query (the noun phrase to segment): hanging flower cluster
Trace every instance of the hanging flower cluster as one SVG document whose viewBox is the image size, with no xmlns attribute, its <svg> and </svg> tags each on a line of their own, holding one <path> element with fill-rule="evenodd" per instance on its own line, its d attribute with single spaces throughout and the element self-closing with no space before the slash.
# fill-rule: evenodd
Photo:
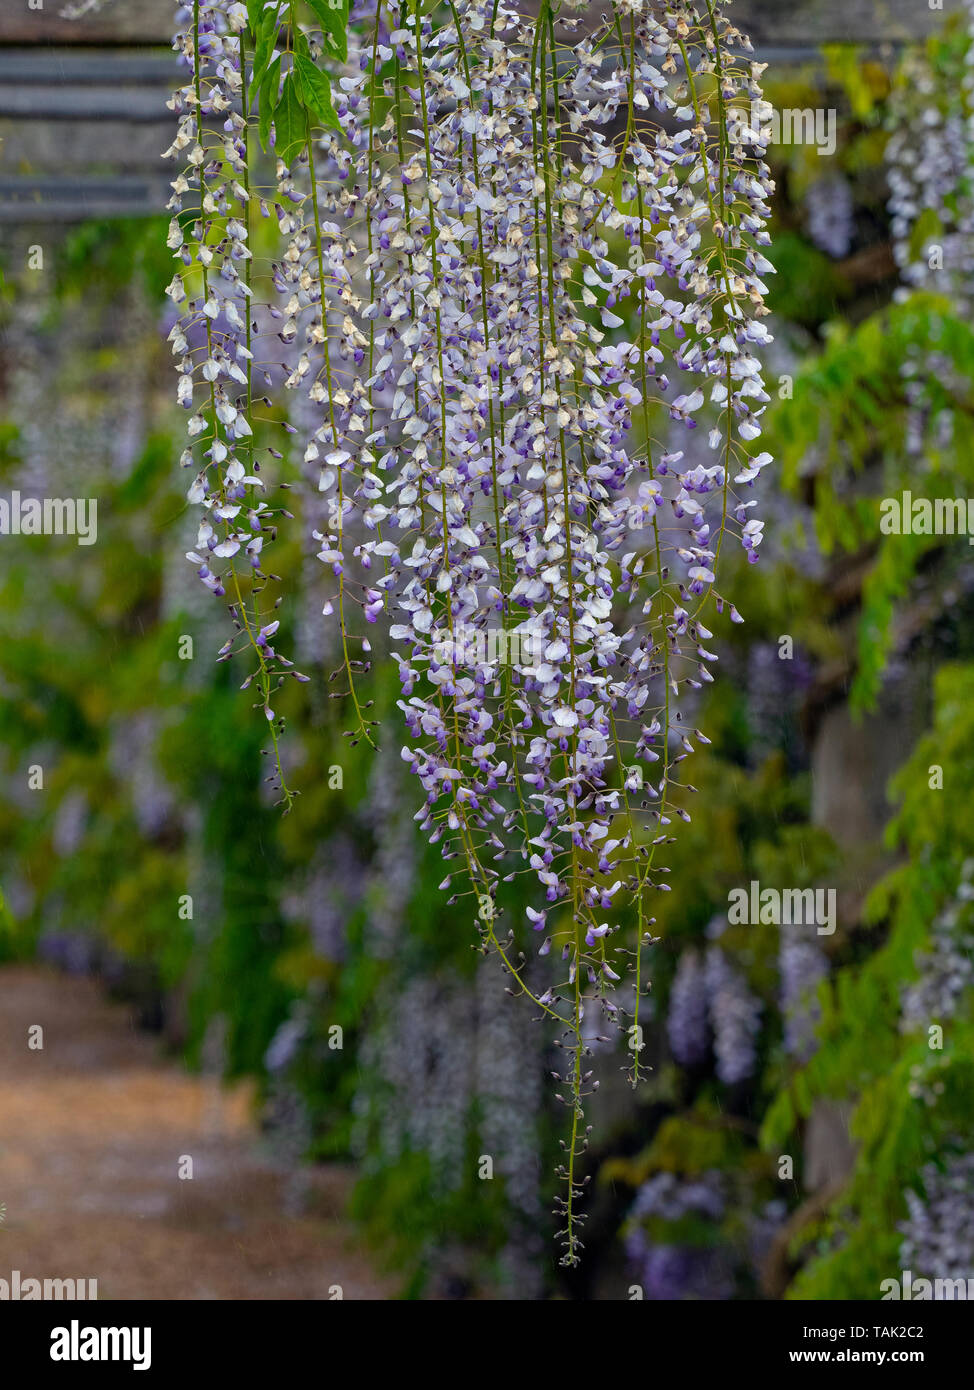
<svg viewBox="0 0 974 1390">
<path fill-rule="evenodd" d="M 906 286 L 951 295 L 958 304 L 969 305 L 974 261 L 974 195 L 970 132 L 974 117 L 974 1 L 964 0 L 962 11 L 965 32 L 961 44 L 943 44 L 935 64 L 928 54 L 917 53 L 905 64 L 902 86 L 896 91 L 891 120 L 891 136 L 886 150 L 895 258 Z"/>
<path fill-rule="evenodd" d="M 721 1173 L 709 1171 L 688 1179 L 666 1170 L 654 1174 L 640 1187 L 630 1212 L 625 1251 L 634 1274 L 640 1280 L 644 1298 L 654 1301 L 674 1301 L 683 1299 L 726 1300 L 734 1296 L 734 1266 L 727 1250 L 714 1243 L 680 1243 L 679 1234 L 665 1235 L 692 1227 L 717 1230 L 725 1214 L 727 1195 Z"/>
<path fill-rule="evenodd" d="M 711 1034 L 709 1014 L 708 971 L 700 952 L 693 948 L 686 948 L 681 955 L 670 991 L 667 1021 L 667 1033 L 671 1054 L 681 1066 L 691 1068 L 701 1066 L 710 1056 Z"/>
<path fill-rule="evenodd" d="M 177 136 L 165 155 L 183 160 L 168 207 L 172 215 L 167 243 L 181 265 L 167 292 L 183 313 L 168 335 L 178 370 L 178 400 L 190 414 L 182 466 L 196 473 L 187 498 L 204 509 L 195 550 L 188 554 L 205 586 L 217 597 L 229 596 L 234 626 L 254 654 L 257 668 L 244 685 L 256 680 L 261 706 L 270 725 L 279 786 L 288 807 L 292 797 L 285 784 L 278 749 L 279 725 L 271 705 L 272 692 L 294 668 L 272 645 L 279 621 L 267 620 L 260 600 L 268 577 L 262 567 L 264 542 L 274 535 L 276 513 L 267 502 L 253 443 L 254 384 L 250 230 L 254 195 L 250 187 L 246 73 L 241 36 L 247 25 L 246 6 L 221 0 L 198 0 L 178 7 L 175 45 L 190 76 L 169 103 L 179 118 Z M 220 652 L 224 659 L 231 655 L 237 639 L 231 639 Z"/>
<path fill-rule="evenodd" d="M 706 959 L 706 981 L 712 1020 L 717 1076 L 728 1085 L 735 1085 L 749 1078 L 755 1072 L 760 1028 L 761 1003 L 750 990 L 742 973 L 734 967 L 720 946 L 709 947 Z"/>
<path fill-rule="evenodd" d="M 917 978 L 902 989 L 900 1029 L 905 1032 L 928 1028 L 933 1023 L 941 1024 L 955 1017 L 974 985 L 974 932 L 972 928 L 972 904 L 974 900 L 974 862 L 968 860 L 963 866 L 955 898 L 944 908 L 931 925 L 929 950 L 916 954 Z"/>
<path fill-rule="evenodd" d="M 849 255 L 855 233 L 855 209 L 852 186 L 842 173 L 834 173 L 815 180 L 810 187 L 806 198 L 808 235 L 815 246 L 837 261 Z"/>
<path fill-rule="evenodd" d="M 950 300 L 960 315 L 971 310 L 974 279 L 974 165 L 972 159 L 974 120 L 974 0 L 964 0 L 957 27 L 928 51 L 910 55 L 904 64 L 901 83 L 894 93 L 886 155 L 893 250 L 903 283 L 895 296 L 902 301 L 918 290 L 939 293 Z M 929 383 L 941 381 L 952 369 L 941 352 L 910 348 L 900 369 L 909 406 L 906 441 L 910 454 L 922 461 L 931 431 L 937 448 L 949 448 L 955 425 L 947 409 L 932 417 Z"/>
<path fill-rule="evenodd" d="M 962 1154 L 951 1157 L 942 1170 L 937 1164 L 926 1165 L 922 1173 L 922 1193 L 911 1189 L 905 1194 L 910 1217 L 898 1228 L 904 1237 L 900 1250 L 901 1266 L 917 1276 L 937 1280 L 969 1280 L 974 1254 L 974 1155 Z M 939 1288 L 933 1296 L 954 1297 L 954 1291 L 941 1295 Z"/>
<path fill-rule="evenodd" d="M 791 940 L 784 938 L 779 951 L 780 1002 L 785 1024 L 784 1046 L 787 1053 L 801 1063 L 807 1062 L 817 1049 L 815 1030 L 821 1016 L 821 1009 L 817 999 L 819 983 L 828 976 L 828 957 L 814 941 Z"/>
<path fill-rule="evenodd" d="M 719 1079 L 730 1086 L 745 1081 L 754 1074 L 757 1061 L 757 1047 L 761 1026 L 761 1003 L 749 988 L 745 977 L 719 944 L 708 947 L 705 957 L 692 947 L 682 952 L 670 993 L 666 1025 L 671 1054 L 681 1066 L 695 1068 L 707 1061 L 712 1047 Z"/>
<path fill-rule="evenodd" d="M 712 681 L 711 612 L 738 613 L 715 589 L 720 553 L 733 538 L 754 562 L 763 534 L 752 491 L 770 456 L 758 444 L 766 399 L 758 353 L 771 340 L 764 324 L 769 176 L 760 137 L 741 117 L 761 95 L 759 66 L 719 0 L 620 0 L 594 22 L 544 0 L 533 17 L 495 0 L 453 0 L 431 14 L 412 1 L 366 6 L 338 36 L 331 7 L 314 0 L 310 27 L 290 0 L 196 0 L 178 42 L 193 77 L 174 100 L 186 172 L 175 181 L 170 245 L 186 266 L 171 290 L 186 308 L 173 340 L 193 441 L 183 461 L 197 470 L 190 497 L 205 509 L 194 561 L 206 586 L 232 597 L 234 617 L 257 656 L 260 693 L 277 741 L 270 689 L 290 668 L 269 645 L 276 627 L 261 614 L 262 545 L 275 526 L 251 445 L 249 221 L 257 195 L 248 183 L 249 86 L 260 138 L 277 153 L 276 210 L 281 251 L 271 274 L 281 338 L 297 355 L 286 383 L 311 402 L 304 463 L 319 470 L 318 556 L 332 580 L 324 614 L 337 625 L 356 738 L 375 739 L 355 683 L 370 650 L 369 627 L 384 619 L 400 674 L 405 760 L 421 788 L 420 825 L 450 865 L 443 887 L 469 910 L 484 953 L 497 953 L 514 985 L 556 1026 L 562 1099 L 570 1110 L 560 1201 L 567 1264 L 579 1258 L 578 1212 L 593 1016 L 628 1032 L 633 1083 L 639 1079 L 644 962 L 667 872 L 660 860 L 675 818 L 689 819 L 681 764 L 705 735 L 691 726 L 693 692 Z M 527 922 L 504 923 L 506 884 L 525 874 L 537 885 Z M 523 970 L 529 949 L 558 961 L 548 989 L 531 989 Z M 685 463 L 680 433 L 706 430 L 706 461 Z M 235 567 L 244 557 L 255 575 L 245 597 Z M 188 328 L 203 323 L 207 343 L 194 353 Z"/>
</svg>

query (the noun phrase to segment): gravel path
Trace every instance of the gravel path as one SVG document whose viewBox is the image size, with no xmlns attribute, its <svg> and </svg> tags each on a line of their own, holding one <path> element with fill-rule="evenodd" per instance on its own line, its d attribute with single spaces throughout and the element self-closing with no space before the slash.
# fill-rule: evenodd
<svg viewBox="0 0 974 1390">
<path fill-rule="evenodd" d="M 375 1275 L 341 1214 L 350 1176 L 336 1167 L 314 1171 L 305 1215 L 286 1216 L 286 1179 L 259 1144 L 246 1089 L 224 1090 L 211 1079 L 191 1075 L 160 1058 L 155 1040 L 133 1029 L 127 1008 L 107 1002 L 94 981 L 61 976 L 31 967 L 0 968 L 0 1202 L 7 1207 L 0 1233 L 0 1277 L 97 1279 L 100 1299 L 328 1299 L 339 1285 L 345 1298 L 387 1298 L 394 1290 Z M 43 1051 L 28 1048 L 29 1029 L 43 1026 Z M 193 1180 L 180 1179 L 177 1172 L 184 1155 L 193 1158 Z"/>
</svg>

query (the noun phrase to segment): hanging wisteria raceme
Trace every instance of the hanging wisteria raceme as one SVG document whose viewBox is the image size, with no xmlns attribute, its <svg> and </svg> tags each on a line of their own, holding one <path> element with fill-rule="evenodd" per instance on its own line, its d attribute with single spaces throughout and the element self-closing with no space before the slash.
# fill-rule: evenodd
<svg viewBox="0 0 974 1390">
<path fill-rule="evenodd" d="M 909 1191 L 905 1195 L 910 1217 L 898 1228 L 904 1237 L 900 1250 L 901 1267 L 917 1277 L 946 1281 L 961 1280 L 968 1285 L 974 1260 L 974 1155 L 968 1153 L 951 1157 L 942 1169 L 933 1163 L 925 1167 L 922 1174 L 923 1192 Z M 934 1297 L 955 1297 L 956 1289 L 945 1292 L 935 1286 Z"/>
<path fill-rule="evenodd" d="M 967 34 L 967 44 L 946 43 L 931 51 L 911 55 L 905 63 L 903 82 L 894 94 L 886 156 L 893 250 L 903 283 L 895 295 L 902 301 L 918 289 L 948 296 L 960 312 L 971 309 L 974 280 L 974 165 L 972 159 L 974 120 L 974 0 L 963 0 L 962 8 Z M 901 370 L 908 407 L 906 448 L 924 467 L 931 434 L 936 448 L 949 448 L 955 424 L 947 409 L 932 419 L 929 385 L 948 377 L 952 368 L 941 353 L 914 347 L 906 354 Z"/>
<path fill-rule="evenodd" d="M 205 509 L 194 550 L 188 553 L 204 585 L 217 597 L 228 597 L 234 628 L 256 658 L 256 669 L 243 684 L 256 683 L 259 701 L 270 727 L 275 763 L 274 778 L 287 808 L 293 798 L 285 783 L 279 755 L 279 723 L 271 704 L 273 694 L 288 674 L 304 680 L 272 646 L 278 622 L 261 607 L 267 576 L 263 568 L 263 543 L 274 535 L 276 514 L 268 504 L 253 443 L 254 379 L 250 230 L 254 194 L 250 187 L 246 73 L 242 47 L 248 8 L 237 0 L 195 0 L 177 8 L 175 46 L 190 77 L 169 102 L 179 117 L 178 133 L 166 156 L 184 160 L 184 168 L 174 179 L 168 244 L 183 267 L 170 284 L 168 293 L 183 313 L 169 335 L 179 374 L 178 400 L 191 413 L 188 425 L 189 442 L 180 463 L 196 473 L 187 498 Z M 227 660 L 237 644 L 236 636 L 226 643 L 219 656 Z"/>
<path fill-rule="evenodd" d="M 229 387 L 250 346 L 238 336 L 236 260 L 247 258 L 246 85 L 258 92 L 254 115 L 278 154 L 278 228 L 283 246 L 273 274 L 285 340 L 304 344 L 286 384 L 306 392 L 319 414 L 305 442 L 304 464 L 320 463 L 319 557 L 333 581 L 324 614 L 338 626 L 355 739 L 377 737 L 355 683 L 368 661 L 370 624 L 386 619 L 401 680 L 404 758 L 422 788 L 421 828 L 449 862 L 443 889 L 469 910 L 480 943 L 553 1026 L 563 1057 L 559 1095 L 571 1112 L 562 1176 L 565 1262 L 577 1260 L 585 1097 L 592 1089 L 585 1018 L 595 1010 L 629 1034 L 632 1082 L 639 1080 L 645 956 L 667 886 L 662 853 L 691 793 L 680 766 L 704 734 L 683 726 L 686 695 L 712 681 L 711 612 L 741 618 L 715 587 L 720 555 L 733 537 L 755 561 L 763 532 L 751 493 L 770 457 L 758 445 L 766 398 L 757 353 L 770 339 L 763 323 L 770 179 L 760 135 L 741 117 L 760 96 L 760 70 L 719 0 L 626 0 L 593 22 L 545 0 L 534 17 L 489 0 L 457 0 L 429 15 L 416 3 L 362 6 L 339 43 L 324 4 L 309 4 L 320 28 L 305 27 L 294 3 L 197 3 L 180 43 L 194 74 L 176 101 L 190 167 L 175 196 L 202 195 L 203 215 L 186 233 L 175 218 L 171 243 L 192 269 L 187 324 L 206 320 L 206 361 L 191 358 L 187 328 L 176 333 L 186 400 L 202 375 L 212 392 L 191 423 L 204 463 L 192 496 L 207 509 L 197 553 L 203 580 L 220 593 L 240 546 L 252 560 L 261 594 L 260 544 L 271 523 L 245 439 L 250 413 Z M 272 631 L 238 601 L 233 611 L 260 655 L 261 692 L 277 739 L 269 685 L 286 666 L 268 646 Z M 506 884 L 524 874 L 537 886 L 527 922 L 504 923 Z M 707 429 L 711 463 L 686 467 L 672 428 Z M 547 989 L 531 989 L 523 968 L 532 949 L 557 962 Z M 226 133 L 207 142 L 201 118 L 220 113 Z M 250 77 L 237 31 L 254 34 Z"/>
<path fill-rule="evenodd" d="M 840 260 L 849 254 L 855 231 L 853 193 L 849 181 L 841 174 L 833 174 L 814 181 L 806 194 L 808 234 L 814 245 L 834 259 Z"/>
<path fill-rule="evenodd" d="M 644 1223 L 652 1220 L 657 1226 L 671 1222 L 677 1230 L 691 1219 L 699 1226 L 704 1223 L 716 1229 L 724 1216 L 727 1198 L 720 1172 L 706 1172 L 695 1178 L 684 1178 L 664 1170 L 655 1174 L 640 1187 L 630 1212 L 630 1227 L 626 1241 L 627 1256 L 634 1273 L 641 1283 L 644 1297 L 649 1300 L 672 1301 L 682 1299 L 722 1300 L 732 1298 L 734 1289 L 733 1267 L 724 1250 L 704 1244 L 690 1245 L 649 1238 Z"/>
<path fill-rule="evenodd" d="M 828 957 L 813 941 L 783 939 L 779 950 L 780 1000 L 785 1026 L 784 1040 L 785 1052 L 803 1064 L 813 1055 L 817 1047 L 815 1032 L 821 1013 L 817 998 L 818 985 L 828 974 Z"/>
<path fill-rule="evenodd" d="M 974 0 L 962 0 L 968 42 L 957 62 L 949 51 L 942 68 L 934 68 L 926 54 L 915 55 L 906 66 L 904 82 L 894 101 L 891 136 L 886 151 L 889 181 L 894 254 L 904 282 L 912 288 L 921 288 L 952 296 L 956 304 L 969 305 L 974 267 L 974 195 L 971 130 L 974 125 Z"/>
<path fill-rule="evenodd" d="M 734 1085 L 746 1080 L 754 1074 L 757 1055 L 757 1043 L 760 1030 L 761 1003 L 750 990 L 742 973 L 734 967 L 721 947 L 715 944 L 708 949 L 705 965 L 717 1075 L 725 1084 Z"/>
<path fill-rule="evenodd" d="M 954 1017 L 974 986 L 974 909 L 974 862 L 968 860 L 963 867 L 956 897 L 938 916 L 932 925 L 930 950 L 918 953 L 915 961 L 918 978 L 902 989 L 901 1028 L 905 1032 L 928 1029 L 931 1025 L 943 1025 Z"/>
<path fill-rule="evenodd" d="M 691 948 L 684 951 L 680 959 L 670 992 L 667 1022 L 667 1033 L 672 1055 L 681 1066 L 694 1067 L 701 1065 L 709 1056 L 710 1046 L 709 1002 L 706 966 L 699 952 Z"/>
</svg>

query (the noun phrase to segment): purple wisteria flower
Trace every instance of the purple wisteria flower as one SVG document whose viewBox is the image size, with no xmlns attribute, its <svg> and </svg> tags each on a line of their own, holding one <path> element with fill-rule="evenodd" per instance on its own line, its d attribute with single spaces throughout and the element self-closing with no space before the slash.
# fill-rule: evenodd
<svg viewBox="0 0 974 1390">
<path fill-rule="evenodd" d="M 572 1134 L 563 1170 L 566 1260 L 576 1260 L 587 1013 L 638 1028 L 644 950 L 668 887 L 661 853 L 675 818 L 687 820 L 681 765 L 707 735 L 684 724 L 685 697 L 714 679 L 710 612 L 741 617 L 716 589 L 721 553 L 734 539 L 755 563 L 764 525 L 753 513 L 755 485 L 772 458 L 757 445 L 768 397 L 762 380 L 770 182 L 762 134 L 743 129 L 736 110 L 760 99 L 762 67 L 718 0 L 621 1 L 594 22 L 544 1 L 534 16 L 496 0 L 461 0 L 428 14 L 417 3 L 357 7 L 345 64 L 332 81 L 337 128 L 286 144 L 273 201 L 258 200 L 279 233 L 270 310 L 290 363 L 285 385 L 306 397 L 303 467 L 318 471 L 315 540 L 329 590 L 322 612 L 337 624 L 355 738 L 373 738 L 356 689 L 375 624 L 387 623 L 401 684 L 402 758 L 421 788 L 417 821 L 451 866 L 443 884 L 542 1015 L 558 1021 Z M 220 594 L 245 559 L 263 583 L 262 545 L 273 530 L 248 441 L 251 315 L 243 312 L 252 207 L 241 128 L 240 5 L 200 0 L 179 43 L 193 77 L 175 100 L 186 172 L 175 181 L 170 246 L 186 267 L 171 289 L 186 311 L 173 336 L 192 443 L 183 460 L 198 470 L 189 496 L 206 511 L 193 557 L 204 583 Z M 502 926 L 508 881 L 528 872 L 537 890 L 528 920 Z M 258 615 L 246 629 L 259 659 L 268 719 L 272 631 Z M 689 462 L 659 434 L 705 425 L 706 459 Z M 556 965 L 550 988 L 532 992 L 522 965 L 531 947 Z M 186 234 L 182 198 L 201 197 L 200 222 Z M 620 1004 L 613 987 L 631 972 L 634 1003 Z M 723 1073 L 740 1071 L 721 1045 L 717 1054 Z M 294 45 L 281 43 L 282 72 Z"/>
<path fill-rule="evenodd" d="M 299 675 L 268 641 L 278 623 L 264 623 L 260 598 L 268 579 L 264 566 L 264 544 L 274 533 L 276 515 L 265 498 L 253 429 L 254 341 L 250 218 L 257 193 L 251 189 L 248 121 L 243 100 L 245 77 L 241 35 L 248 25 L 248 8 L 237 0 L 196 0 L 177 8 L 174 46 L 188 75 L 169 103 L 178 118 L 177 135 L 164 156 L 181 161 L 167 209 L 172 213 L 166 242 L 180 266 L 167 291 L 181 313 L 168 335 L 178 372 L 177 399 L 189 414 L 182 466 L 195 472 L 186 498 L 203 510 L 194 548 L 187 553 L 202 583 L 218 598 L 228 598 L 235 630 L 256 657 L 257 669 L 244 685 L 256 681 L 258 701 L 272 730 L 278 786 L 288 807 L 292 798 L 285 785 L 277 742 L 280 725 L 270 700 L 286 675 Z M 220 650 L 219 659 L 228 659 L 236 645 L 233 639 Z"/>
<path fill-rule="evenodd" d="M 709 1003 L 706 968 L 698 951 L 687 949 L 682 954 L 670 992 L 667 1029 L 670 1048 L 674 1058 L 680 1065 L 690 1067 L 698 1066 L 709 1057 L 710 1047 Z"/>
<path fill-rule="evenodd" d="M 755 1072 L 757 1041 L 760 1030 L 761 1004 L 748 987 L 744 976 L 734 967 L 721 947 L 716 945 L 709 948 L 706 959 L 706 976 L 718 1077 L 729 1086 L 746 1080 Z"/>
</svg>

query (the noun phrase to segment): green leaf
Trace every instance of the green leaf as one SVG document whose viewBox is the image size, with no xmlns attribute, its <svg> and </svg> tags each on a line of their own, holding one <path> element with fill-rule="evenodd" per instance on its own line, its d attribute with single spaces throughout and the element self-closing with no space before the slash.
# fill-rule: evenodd
<svg viewBox="0 0 974 1390">
<path fill-rule="evenodd" d="M 280 1 L 275 8 L 264 11 L 260 18 L 256 34 L 254 62 L 254 85 L 260 83 L 269 65 L 278 35 L 281 5 Z"/>
<path fill-rule="evenodd" d="M 281 60 L 280 54 L 269 67 L 260 84 L 258 100 L 259 110 L 259 120 L 258 131 L 261 147 L 267 151 L 271 127 L 278 102 Z"/>
<path fill-rule="evenodd" d="M 247 4 L 248 22 L 251 32 L 255 34 L 258 32 L 260 21 L 263 15 L 265 0 L 247 0 Z"/>
<path fill-rule="evenodd" d="M 320 123 L 340 130 L 340 125 L 332 104 L 330 84 L 327 76 L 309 59 L 298 53 L 295 57 L 295 72 L 299 82 L 305 106 L 317 118 Z"/>
<path fill-rule="evenodd" d="M 307 0 L 322 27 L 323 36 L 327 44 L 332 47 L 336 57 L 342 61 L 347 59 L 347 40 L 348 0 L 338 0 L 333 5 L 332 0 Z"/>
<path fill-rule="evenodd" d="M 291 46 L 295 55 L 301 54 L 310 60 L 311 56 L 310 44 L 306 34 L 300 26 L 296 25 L 291 32 Z"/>
<path fill-rule="evenodd" d="M 307 116 L 299 95 L 294 73 L 285 79 L 282 95 L 274 116 L 276 132 L 276 153 L 286 164 L 290 163 L 307 141 Z"/>
</svg>

